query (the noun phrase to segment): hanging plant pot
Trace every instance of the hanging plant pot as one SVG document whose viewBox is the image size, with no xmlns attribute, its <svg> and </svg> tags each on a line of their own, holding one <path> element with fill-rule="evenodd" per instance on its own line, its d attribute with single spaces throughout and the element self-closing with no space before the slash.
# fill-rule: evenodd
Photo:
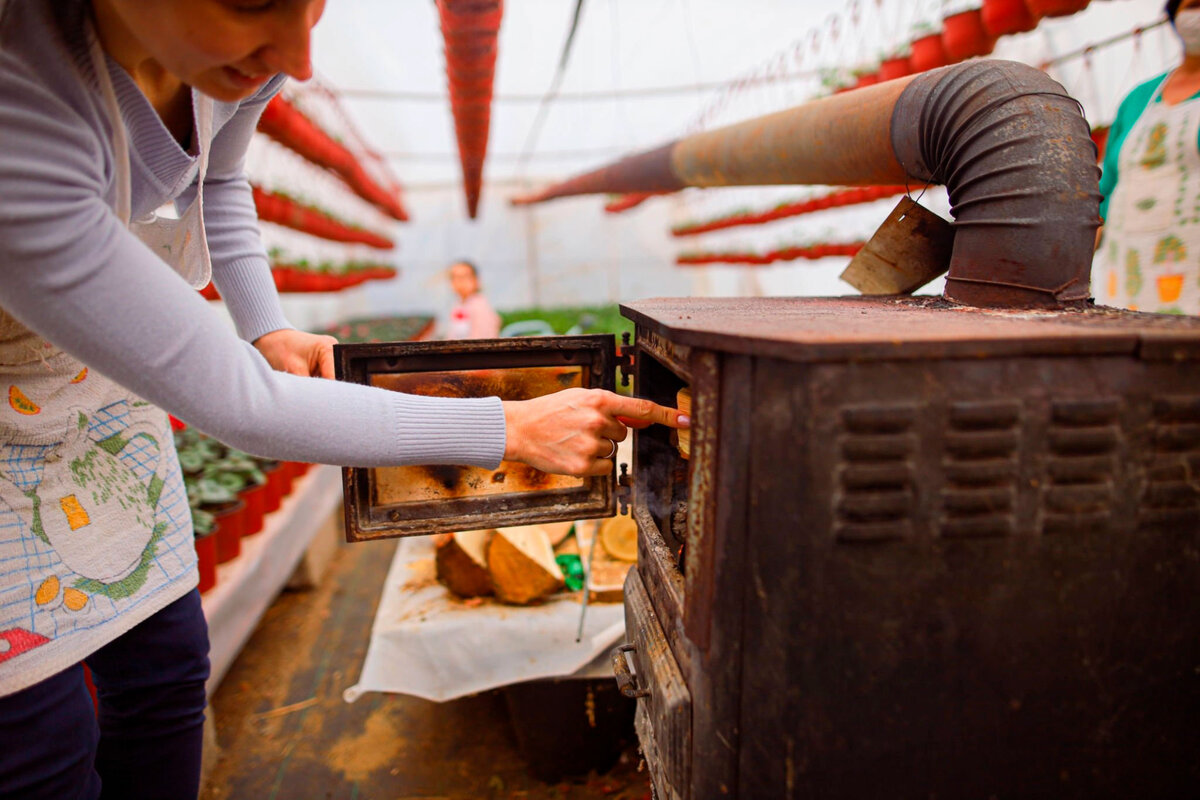
<svg viewBox="0 0 1200 800">
<path fill-rule="evenodd" d="M 1059 17 L 1072 15 L 1086 8 L 1091 0 L 1024 0 L 1028 10 L 1035 20 L 1045 17 Z"/>
<path fill-rule="evenodd" d="M 947 58 L 953 64 L 974 57 L 988 55 L 994 48 L 994 41 L 987 33 L 983 25 L 981 10 L 977 8 L 950 15 L 944 19 L 942 37 Z"/>
<path fill-rule="evenodd" d="M 942 67 L 949 64 L 941 33 L 935 33 L 918 38 L 911 43 L 911 50 L 910 63 L 914 72 L 921 72 Z"/>
<path fill-rule="evenodd" d="M 1024 0 L 984 0 L 981 12 L 982 20 L 986 33 L 993 38 L 1034 30 L 1038 21 L 1030 12 Z"/>
<path fill-rule="evenodd" d="M 856 82 L 854 88 L 861 88 L 879 83 L 880 81 L 880 76 L 878 71 L 861 74 L 856 77 Z"/>
<path fill-rule="evenodd" d="M 1091 137 L 1097 149 L 1097 157 L 1098 161 L 1102 161 L 1105 154 L 1107 141 L 1110 130 L 1110 126 L 1095 126 L 1091 131 Z"/>
<path fill-rule="evenodd" d="M 888 81 L 907 76 L 913 72 L 909 56 L 898 56 L 890 58 L 884 60 L 881 64 L 878 75 L 881 82 Z"/>
</svg>

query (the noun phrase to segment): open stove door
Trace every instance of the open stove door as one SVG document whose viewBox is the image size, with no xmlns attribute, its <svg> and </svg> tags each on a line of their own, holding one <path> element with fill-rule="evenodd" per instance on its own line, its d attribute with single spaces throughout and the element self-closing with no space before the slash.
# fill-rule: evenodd
<svg viewBox="0 0 1200 800">
<path fill-rule="evenodd" d="M 521 463 L 503 461 L 497 469 L 441 465 L 343 469 L 346 539 L 352 542 L 385 538 L 611 516 L 615 513 L 618 492 L 615 471 L 606 476 L 582 478 L 547 474 Z M 614 389 L 617 361 L 614 338 L 608 334 L 459 341 L 347 344 L 334 346 L 337 379 L 417 395 L 456 397 L 498 396 L 504 400 L 524 400 L 573 387 Z"/>
</svg>

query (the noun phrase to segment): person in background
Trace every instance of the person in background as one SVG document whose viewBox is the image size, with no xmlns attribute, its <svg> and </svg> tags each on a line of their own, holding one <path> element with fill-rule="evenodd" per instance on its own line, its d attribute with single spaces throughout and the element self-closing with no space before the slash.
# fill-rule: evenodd
<svg viewBox="0 0 1200 800">
<path fill-rule="evenodd" d="M 1093 267 L 1093 292 L 1102 304 L 1144 311 L 1191 315 L 1200 314 L 1200 0 L 1168 0 L 1165 11 L 1184 48 L 1179 66 L 1136 87 L 1122 102 L 1109 134 L 1100 187 L 1103 198 L 1100 209 L 1103 224 Z"/>
<path fill-rule="evenodd" d="M 449 277 L 452 288 L 459 298 L 459 303 L 451 310 L 447 323 L 445 334 L 445 339 L 472 339 L 495 338 L 499 336 L 500 328 L 500 318 L 481 291 L 477 267 L 471 262 L 464 259 L 452 264 L 449 269 Z"/>
<path fill-rule="evenodd" d="M 0 0 L 0 798 L 67 800 L 193 798 L 197 797 L 210 641 L 200 600 L 192 523 L 167 412 L 235 448 L 270 458 L 366 467 L 414 464 L 497 465 L 506 458 L 549 472 L 594 476 L 612 472 L 611 455 L 628 431 L 621 418 L 687 425 L 676 410 L 598 390 L 572 389 L 528 400 L 423 397 L 333 380 L 332 338 L 296 331 L 284 317 L 271 277 L 243 164 L 259 115 L 287 77 L 310 78 L 310 31 L 325 7 L 319 0 Z M 212 277 L 235 322 L 235 330 L 195 291 Z M 84 663 L 90 668 L 100 705 L 96 714 L 84 679 Z M 174 202 L 179 219 L 154 215 L 165 202 Z"/>
</svg>

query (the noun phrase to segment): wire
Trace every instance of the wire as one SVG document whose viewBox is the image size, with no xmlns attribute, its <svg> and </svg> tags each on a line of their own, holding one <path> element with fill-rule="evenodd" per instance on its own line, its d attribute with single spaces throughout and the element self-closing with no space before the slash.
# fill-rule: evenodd
<svg viewBox="0 0 1200 800">
<path fill-rule="evenodd" d="M 549 88 L 543 97 L 534 121 L 527 136 L 517 171 L 522 172 L 535 146 L 549 109 L 550 103 L 554 100 L 565 74 L 566 67 L 583 8 L 584 0 L 577 0 L 570 28 L 567 35 L 555 74 Z"/>
<path fill-rule="evenodd" d="M 691 83 L 686 85 L 634 88 L 611 90 L 557 93 L 553 99 L 557 102 L 588 102 L 641 97 L 677 96 L 731 88 L 739 84 L 747 85 L 803 81 L 819 76 L 818 70 L 806 70 L 780 75 L 771 75 L 750 79 L 737 79 L 725 81 Z M 335 92 L 344 99 L 376 101 L 444 103 L 446 99 L 446 92 L 434 92 L 368 89 L 342 89 Z M 530 104 L 544 102 L 546 94 L 512 94 L 494 94 L 492 103 Z"/>
</svg>

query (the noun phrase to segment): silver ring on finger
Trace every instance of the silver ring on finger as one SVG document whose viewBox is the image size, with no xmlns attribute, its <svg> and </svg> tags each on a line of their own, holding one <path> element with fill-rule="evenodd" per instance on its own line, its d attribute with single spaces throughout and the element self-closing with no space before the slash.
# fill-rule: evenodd
<svg viewBox="0 0 1200 800">
<path fill-rule="evenodd" d="M 612 446 L 609 453 L 602 457 L 602 460 L 606 460 L 612 458 L 616 454 L 617 448 L 617 441 L 609 439 Z"/>
</svg>

